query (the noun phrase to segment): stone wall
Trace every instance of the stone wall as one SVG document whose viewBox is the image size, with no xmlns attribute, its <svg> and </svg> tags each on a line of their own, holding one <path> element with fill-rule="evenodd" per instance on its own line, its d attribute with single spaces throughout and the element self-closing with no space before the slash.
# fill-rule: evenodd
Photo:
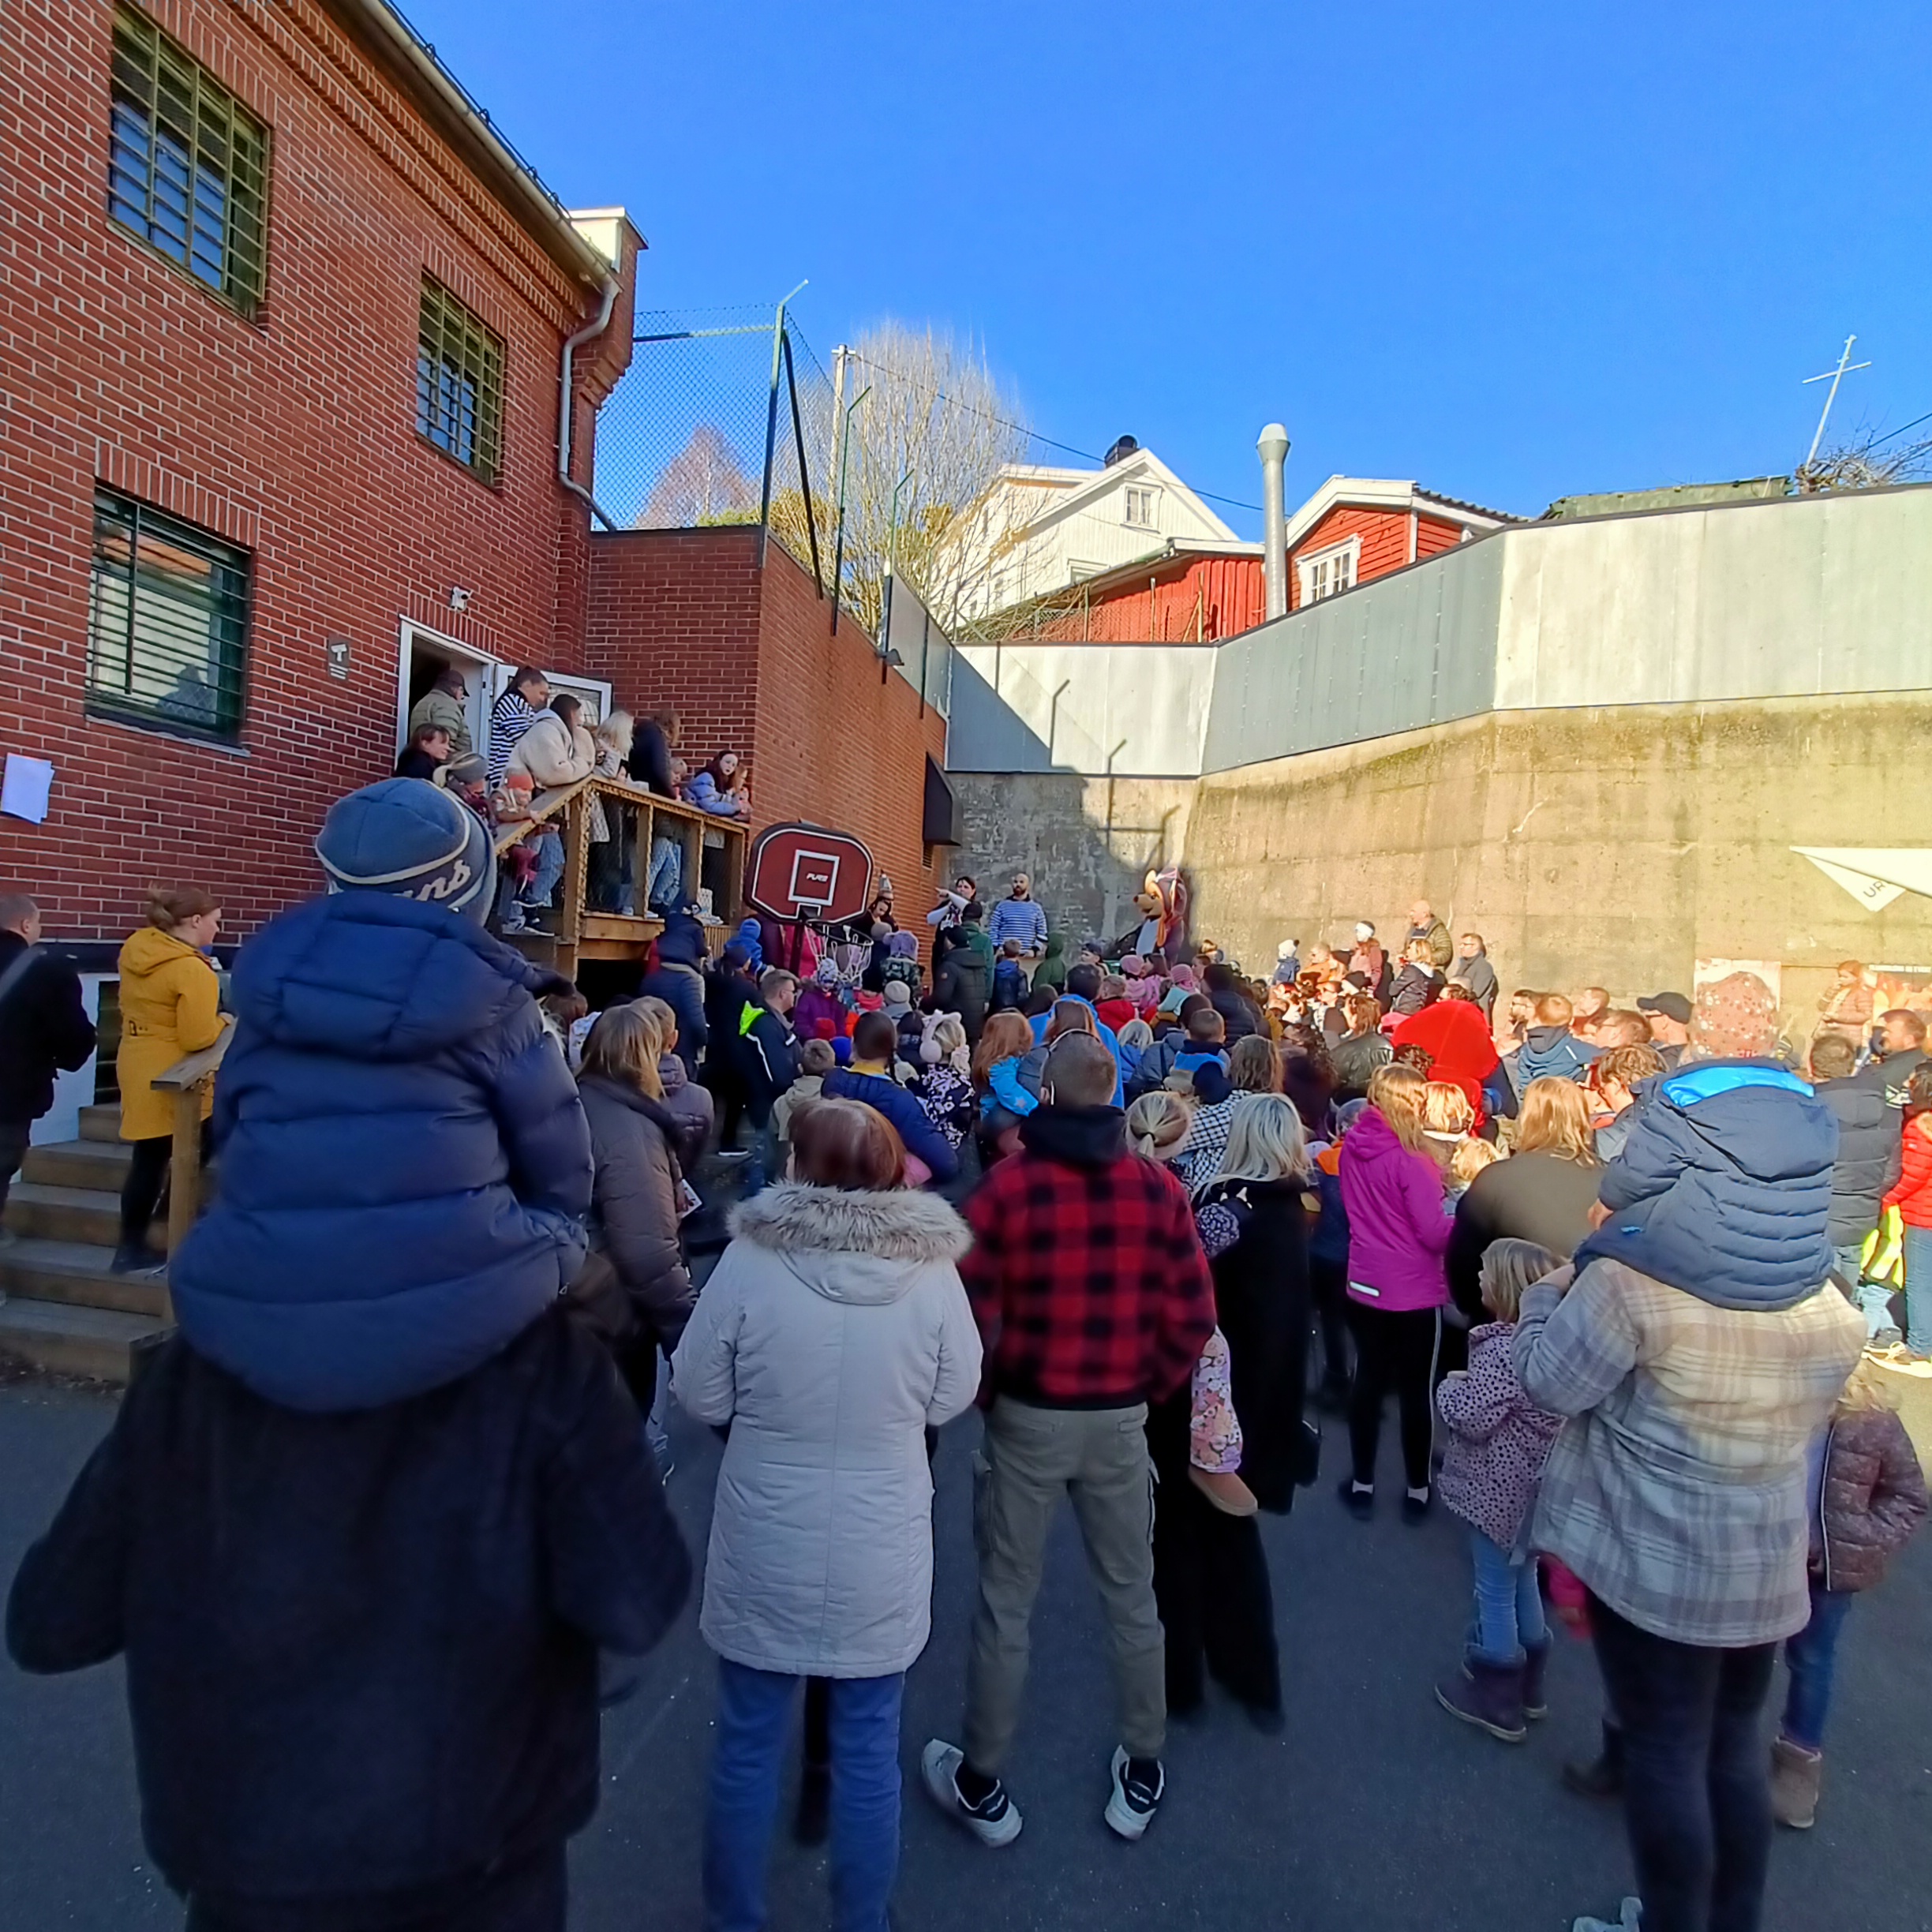
<svg viewBox="0 0 1932 1932">
<path fill-rule="evenodd" d="M 1802 1037 L 1837 960 L 1932 968 L 1932 898 L 1910 893 L 1871 915 L 1791 847 L 1919 848 L 1932 842 L 1922 747 L 1932 741 L 1932 692 L 1870 697 L 1502 713 L 1181 781 L 1107 781 L 1065 774 L 954 779 L 966 804 L 969 848 L 981 878 L 1024 863 L 1058 923 L 1073 908 L 1110 936 L 1128 924 L 1127 898 L 1148 863 L 1180 856 L 1194 888 L 1195 927 L 1260 971 L 1282 937 L 1342 938 L 1358 917 L 1399 934 L 1411 900 L 1425 896 L 1453 927 L 1481 930 L 1504 983 L 1570 988 L 1601 981 L 1621 1000 L 1669 986 L 1688 990 L 1699 957 L 1779 962 L 1788 1030 Z"/>
<path fill-rule="evenodd" d="M 1125 933 L 1138 919 L 1131 902 L 1148 868 L 1169 864 L 1183 855 L 1196 786 L 1194 780 L 1103 779 L 1068 773 L 983 774 L 953 773 L 950 779 L 960 806 L 964 841 L 948 870 L 975 877 L 987 903 L 1004 895 L 1014 871 L 1027 870 L 1053 926 L 1077 939 L 1091 932 L 1110 940 Z"/>
</svg>

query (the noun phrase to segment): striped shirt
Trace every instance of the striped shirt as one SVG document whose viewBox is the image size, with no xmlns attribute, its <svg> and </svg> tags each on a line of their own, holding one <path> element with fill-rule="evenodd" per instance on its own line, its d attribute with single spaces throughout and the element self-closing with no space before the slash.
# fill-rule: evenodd
<svg viewBox="0 0 1932 1932">
<path fill-rule="evenodd" d="M 511 758 L 516 747 L 538 714 L 518 689 L 511 686 L 496 701 L 491 713 L 487 780 L 492 792 L 502 786 Z"/>
</svg>

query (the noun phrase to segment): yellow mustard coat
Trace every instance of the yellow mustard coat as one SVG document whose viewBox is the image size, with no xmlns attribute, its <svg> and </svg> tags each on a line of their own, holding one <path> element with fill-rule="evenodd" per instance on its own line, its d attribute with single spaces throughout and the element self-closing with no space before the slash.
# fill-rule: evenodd
<svg viewBox="0 0 1932 1932">
<path fill-rule="evenodd" d="M 122 1104 L 120 1135 L 126 1141 L 171 1135 L 174 1125 L 174 1096 L 153 1091 L 151 1082 L 185 1057 L 214 1044 L 222 1029 L 218 1012 L 219 983 L 215 969 L 193 946 L 151 925 L 137 930 L 125 942 L 119 957 L 122 1036 L 116 1065 Z M 203 1099 L 203 1118 L 212 1110 L 212 1087 Z"/>
</svg>

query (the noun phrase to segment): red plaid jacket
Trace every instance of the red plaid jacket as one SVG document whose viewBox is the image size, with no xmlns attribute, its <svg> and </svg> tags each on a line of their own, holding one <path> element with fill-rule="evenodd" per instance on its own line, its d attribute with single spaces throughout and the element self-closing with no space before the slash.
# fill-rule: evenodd
<svg viewBox="0 0 1932 1932">
<path fill-rule="evenodd" d="M 1212 1281 L 1185 1190 L 1164 1166 L 1124 1151 L 1117 1158 L 1091 1164 L 1027 1151 L 1000 1162 L 965 1204 L 975 1244 L 960 1266 L 986 1348 L 983 1401 L 1002 1394 L 1046 1408 L 1110 1408 L 1162 1399 L 1185 1383 L 1216 1321 Z"/>
</svg>

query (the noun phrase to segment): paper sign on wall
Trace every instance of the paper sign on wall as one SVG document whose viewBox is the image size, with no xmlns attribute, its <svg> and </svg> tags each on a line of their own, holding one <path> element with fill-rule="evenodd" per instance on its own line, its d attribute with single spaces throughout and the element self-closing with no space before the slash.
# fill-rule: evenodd
<svg viewBox="0 0 1932 1932">
<path fill-rule="evenodd" d="M 3 778 L 0 778 L 0 812 L 37 824 L 43 822 L 47 815 L 54 768 L 50 761 L 9 752 L 6 757 Z"/>
</svg>

